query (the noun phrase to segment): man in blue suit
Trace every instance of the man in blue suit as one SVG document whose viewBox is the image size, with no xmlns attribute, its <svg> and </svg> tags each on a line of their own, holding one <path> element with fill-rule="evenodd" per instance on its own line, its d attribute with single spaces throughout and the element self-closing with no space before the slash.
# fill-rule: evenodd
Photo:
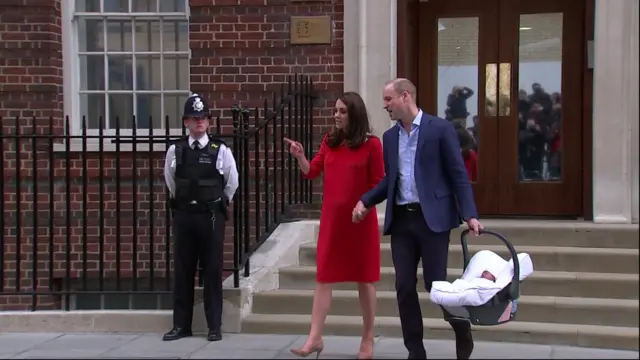
<svg viewBox="0 0 640 360">
<path fill-rule="evenodd" d="M 396 79 L 386 85 L 383 93 L 385 108 L 396 125 L 383 134 L 384 162 L 386 175 L 377 186 L 362 196 L 353 212 L 353 221 L 360 221 L 370 208 L 387 199 L 383 234 L 391 236 L 391 248 L 396 277 L 395 284 L 404 341 L 410 359 L 426 359 L 426 351 L 423 344 L 423 323 L 416 286 L 418 264 L 422 258 L 425 287 L 429 293 L 433 281 L 446 280 L 446 275 L 450 230 L 459 227 L 462 218 L 476 234 L 483 228 L 478 220 L 471 187 L 461 154 L 457 133 L 452 124 L 443 119 L 423 113 L 416 105 L 416 88 L 408 79 Z M 451 325 L 455 333 L 457 359 L 469 359 L 474 346 L 469 322 L 451 321 Z"/>
</svg>

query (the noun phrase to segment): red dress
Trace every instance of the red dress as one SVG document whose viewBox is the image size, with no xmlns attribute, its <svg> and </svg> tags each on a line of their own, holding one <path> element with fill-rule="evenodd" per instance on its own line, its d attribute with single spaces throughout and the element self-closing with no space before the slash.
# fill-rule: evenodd
<svg viewBox="0 0 640 360">
<path fill-rule="evenodd" d="M 466 167 L 470 182 L 476 182 L 477 180 L 477 171 L 478 155 L 474 150 L 470 150 L 469 153 L 468 157 L 464 160 L 465 167 Z"/>
<path fill-rule="evenodd" d="M 314 179 L 324 172 L 323 196 L 320 220 L 319 236 L 317 244 L 317 270 L 316 281 L 323 283 L 348 282 L 377 282 L 380 278 L 380 236 L 376 209 L 373 208 L 362 221 L 356 224 L 352 222 L 352 211 L 362 195 L 376 185 L 384 177 L 384 167 L 381 141 L 375 137 L 370 137 L 363 145 L 356 149 L 352 149 L 344 145 L 332 149 L 327 145 L 325 136 L 318 152 L 310 163 L 310 169 L 305 178 Z"/>
</svg>

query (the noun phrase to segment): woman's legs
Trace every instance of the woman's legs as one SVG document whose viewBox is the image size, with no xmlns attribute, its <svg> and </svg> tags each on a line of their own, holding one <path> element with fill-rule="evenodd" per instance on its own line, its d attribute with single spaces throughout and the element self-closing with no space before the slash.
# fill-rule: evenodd
<svg viewBox="0 0 640 360">
<path fill-rule="evenodd" d="M 312 349 L 322 345 L 322 336 L 325 320 L 331 306 L 332 294 L 332 283 L 323 283 L 317 282 L 314 293 L 310 333 L 306 342 L 301 350 L 306 351 L 311 351 Z"/>
<path fill-rule="evenodd" d="M 305 355 L 322 349 L 322 335 L 326 317 L 331 307 L 332 295 L 332 284 L 328 283 L 317 283 L 314 294 L 311 324 L 311 329 L 308 338 L 302 348 L 298 349 L 291 349 L 295 354 L 299 354 Z M 358 354 L 358 358 L 371 358 L 373 353 L 374 339 L 374 334 L 373 330 L 376 305 L 376 289 L 374 283 L 358 283 L 359 298 L 360 302 L 363 320 L 363 329 L 360 350 Z"/>
<path fill-rule="evenodd" d="M 332 285 L 329 283 L 323 283 L 317 282 L 315 287 L 312 310 L 311 329 L 308 337 L 304 345 L 300 348 L 292 348 L 291 352 L 295 355 L 302 357 L 306 357 L 315 352 L 317 358 L 323 349 L 322 333 L 326 317 L 330 309 L 332 297 Z"/>
<path fill-rule="evenodd" d="M 373 354 L 374 338 L 374 334 L 373 330 L 374 326 L 374 321 L 376 306 L 376 289 L 374 283 L 359 283 L 358 285 L 359 297 L 363 320 L 363 325 L 362 338 L 358 358 L 371 358 Z"/>
</svg>

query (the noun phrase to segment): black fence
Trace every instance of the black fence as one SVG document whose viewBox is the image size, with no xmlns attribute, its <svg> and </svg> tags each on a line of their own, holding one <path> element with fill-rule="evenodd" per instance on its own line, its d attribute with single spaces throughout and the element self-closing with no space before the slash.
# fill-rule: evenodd
<svg viewBox="0 0 640 360">
<path fill-rule="evenodd" d="M 99 119 L 100 126 L 93 132 L 87 129 L 88 119 L 82 118 L 81 134 L 71 134 L 70 118 L 60 119 L 1 119 L 0 184 L 0 274 L 0 310 L 170 308 L 172 285 L 172 252 L 171 217 L 163 172 L 166 149 L 181 136 L 169 131 L 170 118 L 165 119 L 164 130 L 137 130 L 133 118 L 133 129 L 120 129 L 120 119 L 114 119 L 114 130 L 104 130 L 104 119 Z M 231 119 L 215 119 L 212 133 L 223 139 L 232 150 L 237 163 L 240 184 L 231 205 L 233 218 L 227 225 L 225 248 L 225 276 L 232 275 L 235 287 L 239 286 L 240 275 L 249 276 L 251 254 L 264 242 L 280 223 L 289 219 L 289 205 L 312 202 L 311 184 L 299 177 L 297 167 L 282 140 L 285 136 L 297 139 L 304 144 L 309 157 L 313 148 L 313 83 L 308 77 L 297 75 L 281 86 L 279 97 L 274 93 L 272 99 L 264 99 L 263 107 L 250 109 L 239 105 L 231 109 Z"/>
</svg>

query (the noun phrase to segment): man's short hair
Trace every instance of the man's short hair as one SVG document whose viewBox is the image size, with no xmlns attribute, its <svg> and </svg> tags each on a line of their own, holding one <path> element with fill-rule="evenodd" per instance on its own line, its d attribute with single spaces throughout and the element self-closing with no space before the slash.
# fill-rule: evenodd
<svg viewBox="0 0 640 360">
<path fill-rule="evenodd" d="M 388 82 L 385 86 L 392 85 L 395 92 L 399 95 L 406 91 L 415 101 L 417 91 L 415 85 L 409 80 L 405 78 L 398 78 Z"/>
</svg>

